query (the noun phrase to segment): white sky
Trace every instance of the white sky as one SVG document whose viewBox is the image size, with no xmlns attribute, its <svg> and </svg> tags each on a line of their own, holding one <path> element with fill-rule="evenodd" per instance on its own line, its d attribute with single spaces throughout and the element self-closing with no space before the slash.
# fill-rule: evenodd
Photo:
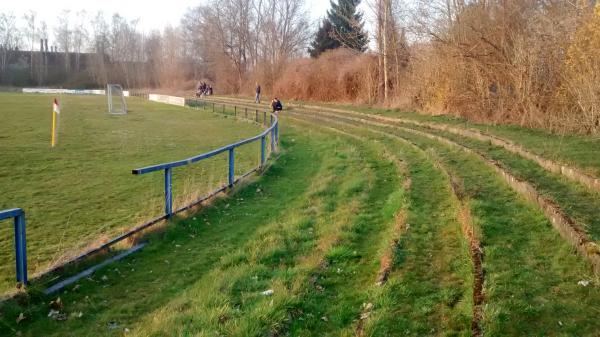
<svg viewBox="0 0 600 337">
<path fill-rule="evenodd" d="M 201 0 L 172 0 L 166 1 L 167 5 L 153 5 L 152 1 L 132 0 L 101 0 L 93 1 L 71 0 L 14 0 L 5 2 L 0 10 L 2 12 L 13 12 L 18 18 L 30 10 L 34 10 L 37 14 L 39 18 L 45 21 L 50 25 L 57 19 L 62 10 L 67 9 L 73 13 L 84 10 L 90 13 L 95 13 L 103 10 L 106 14 L 111 15 L 116 12 L 128 19 L 140 18 L 140 27 L 145 30 L 160 29 L 169 24 L 173 26 L 177 25 L 181 18 L 188 8 L 193 7 L 205 2 Z M 306 0 L 307 8 L 315 19 L 323 16 L 329 7 L 329 0 Z"/>
<path fill-rule="evenodd" d="M 177 26 L 187 9 L 206 2 L 206 0 L 167 0 L 165 5 L 153 5 L 152 1 L 132 0 L 97 0 L 93 1 L 75 0 L 3 0 L 3 5 L 0 12 L 13 13 L 21 21 L 21 26 L 26 25 L 22 19 L 23 15 L 31 10 L 37 12 L 36 25 L 41 21 L 47 22 L 49 39 L 51 45 L 54 37 L 54 28 L 62 11 L 66 9 L 70 11 L 72 16 L 84 9 L 90 16 L 99 11 L 103 11 L 108 17 L 117 12 L 128 20 L 139 19 L 138 27 L 146 32 L 155 29 L 161 30 L 168 25 Z M 306 0 L 306 7 L 315 22 L 326 14 L 329 4 L 329 0 Z M 363 2 L 362 9 L 366 11 L 366 6 Z"/>
</svg>

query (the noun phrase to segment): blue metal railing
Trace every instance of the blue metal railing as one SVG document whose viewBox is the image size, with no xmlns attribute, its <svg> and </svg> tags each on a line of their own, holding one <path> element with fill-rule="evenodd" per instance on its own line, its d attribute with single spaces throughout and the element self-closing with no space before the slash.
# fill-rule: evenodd
<svg viewBox="0 0 600 337">
<path fill-rule="evenodd" d="M 13 209 L 0 211 L 0 221 L 8 219 L 14 219 L 15 254 L 16 256 L 16 278 L 18 283 L 26 285 L 28 280 L 27 275 L 26 239 L 26 229 L 25 214 L 23 210 L 19 208 Z"/>
<path fill-rule="evenodd" d="M 267 129 L 258 135 L 220 148 L 206 153 L 183 160 L 131 170 L 133 174 L 138 175 L 164 170 L 165 181 L 165 215 L 158 217 L 138 226 L 99 246 L 91 249 L 62 264 L 44 272 L 44 275 L 53 273 L 73 263 L 100 252 L 105 251 L 116 244 L 162 221 L 170 218 L 174 214 L 191 208 L 230 188 L 238 181 L 264 167 L 266 160 L 266 144 L 267 136 L 270 136 L 271 151 L 276 153 L 279 142 L 279 121 L 276 115 L 272 114 L 270 119 L 271 125 Z M 184 207 L 174 211 L 173 206 L 172 179 L 172 168 L 193 164 L 228 151 L 229 157 L 228 184 L 212 192 L 198 200 Z M 26 249 L 26 233 L 25 214 L 22 209 L 12 209 L 0 211 L 0 221 L 13 218 L 15 231 L 16 273 L 18 282 L 25 285 L 28 283 Z M 241 146 L 252 143 L 259 140 L 261 144 L 261 154 L 259 166 L 242 175 L 236 179 L 235 174 L 235 149 Z M 255 116 L 258 123 L 258 109 Z M 266 122 L 266 114 L 262 122 Z"/>
<path fill-rule="evenodd" d="M 278 145 L 279 131 L 278 133 L 279 122 L 277 116 L 272 114 L 270 127 L 260 134 L 256 136 L 222 147 L 200 155 L 177 161 L 150 166 L 132 170 L 133 175 L 140 175 L 158 171 L 164 171 L 165 218 L 170 218 L 173 214 L 189 208 L 188 206 L 173 212 L 172 169 L 179 167 L 193 164 L 218 155 L 223 153 L 228 152 L 228 185 L 213 192 L 211 195 L 222 192 L 226 188 L 230 188 L 236 183 L 235 174 L 235 149 L 241 146 L 260 140 L 261 144 L 260 166 L 244 174 L 243 177 L 263 167 L 266 161 L 266 144 L 267 136 L 270 136 L 272 151 L 276 151 L 276 146 Z M 192 204 L 197 204 L 198 202 Z"/>
</svg>

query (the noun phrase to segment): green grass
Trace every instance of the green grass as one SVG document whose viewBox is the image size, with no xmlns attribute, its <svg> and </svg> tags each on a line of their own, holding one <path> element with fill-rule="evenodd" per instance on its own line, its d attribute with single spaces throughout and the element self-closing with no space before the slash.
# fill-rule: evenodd
<svg viewBox="0 0 600 337">
<path fill-rule="evenodd" d="M 469 202 L 474 220 L 481 233 L 481 243 L 484 251 L 485 293 L 483 329 L 486 335 L 494 336 L 517 335 L 562 335 L 593 336 L 600 327 L 595 308 L 600 298 L 600 293 L 596 286 L 584 287 L 578 285 L 579 280 L 595 280 L 594 276 L 585 260 L 574 252 L 570 245 L 563 240 L 539 210 L 512 191 L 491 169 L 476 157 L 425 138 L 393 128 L 376 128 L 412 141 L 424 150 L 434 151 L 439 159 L 463 184 L 463 190 Z M 417 287 L 406 287 L 396 295 L 413 294 Z M 351 122 L 343 125 L 353 125 L 364 128 L 364 124 Z M 353 132 L 361 132 L 359 128 L 354 128 Z M 415 310 L 415 306 L 409 306 L 410 310 Z M 435 254 L 435 250 L 430 250 L 430 254 Z"/>
<path fill-rule="evenodd" d="M 0 304 L 0 335 L 47 336 L 123 335 L 140 336 L 470 336 L 472 332 L 474 278 L 469 243 L 460 226 L 466 208 L 483 251 L 484 287 L 483 319 L 480 323 L 485 336 L 595 336 L 600 329 L 598 279 L 588 264 L 554 229 L 542 211 L 512 190 L 481 158 L 442 143 L 392 126 L 381 127 L 342 118 L 295 114 L 289 119 L 284 111 L 282 135 L 283 153 L 265 174 L 208 207 L 171 221 L 162 231 L 146 235 L 150 243 L 143 251 L 100 271 L 50 298 L 39 293 L 40 284 L 34 284 L 27 294 Z M 468 146 L 501 163 L 518 176 L 529 181 L 579 221 L 589 223 L 593 235 L 598 207 L 596 195 L 511 153 L 488 144 L 445 133 L 420 128 Z M 59 322 L 47 317 L 50 301 L 60 295 L 68 320 Z M 392 260 L 386 284 L 377 284 L 384 258 Z M 591 284 L 585 287 L 577 282 L 590 279 Z M 15 322 L 22 312 L 26 320 Z"/>
<path fill-rule="evenodd" d="M 329 292 L 314 292 L 313 297 L 303 302 L 303 312 L 310 308 L 313 320 L 297 321 L 296 325 L 303 327 L 312 322 L 304 332 L 291 335 L 309 335 L 308 331 L 321 331 L 332 332 L 327 327 L 343 328 L 349 318 L 356 318 L 360 312 L 362 303 L 370 303 L 374 305 L 372 316 L 364 327 L 367 335 L 380 336 L 409 335 L 424 336 L 434 331 L 467 336 L 470 330 L 472 303 L 471 268 L 466 244 L 457 221 L 457 206 L 452 194 L 449 182 L 443 173 L 428 160 L 425 154 L 404 143 L 390 142 L 382 138 L 388 151 L 406 163 L 412 186 L 407 193 L 407 228 L 399 239 L 394 254 L 394 264 L 388 283 L 383 287 L 375 286 L 376 276 L 375 266 L 370 266 L 370 278 L 354 281 L 357 276 L 338 273 L 336 268 L 327 269 L 323 274 L 325 289 L 332 288 Z M 362 234 L 332 252 L 336 263 L 332 266 L 361 275 L 369 265 L 363 266 L 356 261 L 380 262 L 373 254 L 379 249 L 378 241 L 385 241 L 385 236 L 378 239 Z M 383 204 L 363 211 L 368 223 L 358 223 L 355 232 L 372 231 L 381 220 L 373 215 L 386 209 Z M 360 130 L 344 130 L 356 134 L 364 134 L 366 141 L 373 140 L 368 133 Z M 318 322 L 322 315 L 333 318 L 327 322 Z M 363 247 L 369 254 L 363 253 L 355 247 Z M 353 335 L 352 331 L 346 328 L 344 335 Z M 397 207 L 388 216 L 397 212 Z M 322 125 L 328 123 L 316 122 Z"/>
<path fill-rule="evenodd" d="M 600 157 L 597 152 L 600 147 L 600 137 L 574 134 L 562 134 L 552 133 L 545 130 L 522 127 L 514 125 L 492 125 L 472 122 L 463 118 L 453 117 L 448 115 L 434 116 L 404 111 L 397 109 L 383 109 L 364 106 L 360 107 L 354 106 L 330 105 L 325 106 L 350 110 L 367 114 L 372 114 L 409 119 L 417 121 L 450 125 L 463 128 L 480 130 L 488 134 L 506 139 L 522 146 L 529 151 L 548 159 L 580 168 L 592 176 L 600 177 Z M 305 103 L 311 105 L 320 105 L 311 103 Z"/>
<path fill-rule="evenodd" d="M 600 219 L 596 213 L 600 208 L 600 194 L 557 174 L 550 173 L 534 162 L 515 155 L 500 147 L 494 146 L 489 143 L 458 136 L 450 133 L 437 131 L 424 128 L 420 130 L 444 137 L 462 145 L 473 149 L 484 156 L 501 164 L 515 176 L 530 183 L 543 195 L 551 199 L 557 204 L 573 219 L 585 229 L 593 240 L 600 241 Z"/>
<path fill-rule="evenodd" d="M 374 190 L 364 179 L 394 172 L 389 162 L 380 168 L 362 162 L 363 150 L 345 140 L 314 132 L 301 134 L 288 129 L 284 142 L 285 152 L 263 177 L 224 200 L 188 218 L 175 221 L 163 232 L 150 236 L 150 246 L 134 256 L 111 266 L 82 281 L 60 294 L 67 314 L 83 312 L 82 317 L 59 322 L 47 318 L 49 297 L 33 294 L 29 297 L 7 302 L 0 308 L 3 331 L 33 336 L 121 335 L 126 327 L 133 336 L 195 335 L 264 336 L 286 328 L 298 304 L 298 299 L 310 284 L 311 276 L 331 254 L 340 239 L 349 233 L 347 224 L 358 221 L 360 211 L 366 207 L 365 201 L 375 198 L 388 199 L 386 190 Z M 28 319 L 18 324 L 14 320 L 22 311 Z M 275 290 L 273 296 L 265 296 L 260 293 L 269 289 Z M 109 329 L 110 322 L 118 322 L 118 329 Z"/>
<path fill-rule="evenodd" d="M 358 215 L 353 222 L 347 224 L 334 246 L 327 253 L 323 262 L 312 274 L 312 285 L 306 288 L 294 309 L 294 318 L 285 332 L 295 336 L 312 335 L 316 330 L 325 335 L 341 335 L 340 331 L 346 330 L 351 335 L 362 309 L 362 304 L 369 299 L 369 289 L 376 279 L 379 266 L 378 255 L 380 251 L 378 243 L 385 240 L 386 229 L 394 225 L 394 216 L 402 205 L 395 196 L 401 185 L 399 180 L 400 175 L 394 163 L 382 161 L 380 146 L 371 145 L 364 153 L 362 160 L 373 172 L 364 172 L 361 176 L 347 182 L 347 189 L 342 195 L 362 194 L 362 205 L 357 211 Z"/>
<path fill-rule="evenodd" d="M 239 122 L 210 113 L 148 102 L 133 98 L 128 100 L 130 112 L 125 116 L 111 116 L 105 113 L 106 107 L 105 97 L 83 96 L 60 96 L 62 107 L 58 147 L 50 149 L 51 95 L 0 94 L 0 120 L 0 151 L 2 158 L 0 165 L 0 209 L 20 207 L 26 211 L 29 267 L 31 275 L 95 242 L 112 237 L 126 229 L 161 214 L 163 210 L 163 178 L 160 172 L 143 176 L 133 176 L 130 169 L 186 158 L 258 133 L 259 128 L 249 123 Z M 175 206 L 182 206 L 184 202 L 198 196 L 226 181 L 227 158 L 225 154 L 189 168 L 176 169 L 174 179 Z M 0 228 L 0 260 L 8 262 L 0 265 L 0 293 L 14 287 L 14 275 L 12 227 L 7 220 Z M 257 144 L 246 146 L 237 152 L 238 174 L 258 163 L 259 150 Z"/>
<path fill-rule="evenodd" d="M 513 125 L 495 125 L 472 122 L 463 118 L 454 117 L 449 115 L 433 116 L 396 109 L 385 109 L 362 105 L 348 105 L 340 104 L 296 101 L 292 103 L 303 105 L 320 106 L 339 109 L 344 109 L 362 113 L 409 119 L 424 122 L 429 122 L 479 130 L 489 134 L 509 140 L 522 146 L 527 150 L 548 159 L 579 168 L 593 176 L 600 177 L 600 157 L 597 152 L 600 147 L 600 136 L 594 136 L 571 134 L 562 134 L 552 133 L 542 129 L 535 129 Z"/>
</svg>

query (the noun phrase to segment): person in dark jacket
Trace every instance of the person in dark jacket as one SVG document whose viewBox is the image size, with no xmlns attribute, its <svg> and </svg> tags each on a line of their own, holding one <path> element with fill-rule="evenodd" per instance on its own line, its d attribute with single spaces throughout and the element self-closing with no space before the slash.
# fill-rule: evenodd
<svg viewBox="0 0 600 337">
<path fill-rule="evenodd" d="M 271 102 L 272 111 L 276 113 L 283 110 L 283 106 L 281 102 L 278 98 L 274 98 Z"/>
<path fill-rule="evenodd" d="M 256 96 L 255 97 L 255 103 L 260 104 L 261 92 L 261 87 L 259 83 L 256 83 L 256 87 L 255 92 Z"/>
</svg>

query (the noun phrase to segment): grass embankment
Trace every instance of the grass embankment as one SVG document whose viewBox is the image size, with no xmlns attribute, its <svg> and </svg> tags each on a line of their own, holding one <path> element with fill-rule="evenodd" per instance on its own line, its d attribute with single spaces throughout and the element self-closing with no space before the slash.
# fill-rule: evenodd
<svg viewBox="0 0 600 337">
<path fill-rule="evenodd" d="M 458 118 L 444 115 L 440 116 L 433 116 L 393 109 L 384 109 L 365 106 L 345 105 L 296 101 L 289 104 L 304 105 L 336 109 L 343 109 L 368 114 L 372 114 L 432 123 L 449 125 L 462 128 L 478 130 L 493 136 L 503 138 L 521 146 L 525 149 L 544 158 L 579 168 L 583 171 L 595 177 L 600 177 L 600 157 L 597 152 L 600 147 L 600 137 L 570 134 L 556 134 L 540 129 L 534 129 L 512 125 L 494 125 L 475 123 L 462 118 Z M 246 98 L 221 96 L 216 99 L 229 100 L 250 105 L 252 101 Z"/>
<path fill-rule="evenodd" d="M 465 213 L 483 251 L 484 298 L 479 325 L 485 336 L 529 335 L 594 336 L 600 328 L 597 305 L 600 299 L 597 281 L 589 266 L 553 228 L 540 210 L 512 190 L 482 158 L 435 140 L 394 127 L 375 126 L 341 117 L 294 114 L 292 119 L 283 114 L 285 152 L 264 177 L 187 219 L 176 220 L 162 233 L 151 234 L 150 246 L 140 253 L 97 273 L 60 294 L 67 320 L 57 321 L 47 317 L 51 298 L 32 293 L 30 297 L 3 304 L 0 310 L 7 334 L 72 336 L 87 335 L 118 335 L 153 336 L 176 335 L 279 336 L 382 336 L 471 335 L 481 330 L 472 329 L 474 276 L 470 244 L 465 229 Z M 510 169 L 547 188 L 558 197 L 569 198 L 558 186 L 558 181 L 539 174 L 524 160 L 457 136 L 452 139 L 501 161 Z M 387 267 L 387 282 L 380 283 L 383 265 Z M 597 208 L 577 210 L 586 216 Z M 26 320 L 15 323 L 21 312 Z M 585 287 L 578 281 L 592 281 Z"/>
<path fill-rule="evenodd" d="M 533 161 L 516 156 L 502 148 L 489 143 L 463 137 L 446 132 L 442 132 L 423 128 L 418 128 L 422 131 L 444 137 L 474 150 L 489 159 L 496 161 L 520 179 L 530 182 L 541 194 L 551 199 L 564 210 L 566 214 L 583 227 L 593 240 L 600 241 L 600 219 L 597 215 L 597 211 L 600 210 L 600 193 L 593 191 L 562 176 L 548 172 Z"/>
<path fill-rule="evenodd" d="M 350 140 L 316 132 L 299 134 L 287 128 L 283 145 L 286 151 L 262 178 L 223 200 L 185 220 L 179 220 L 168 226 L 165 232 L 152 235 L 148 248 L 133 257 L 113 265 L 60 294 L 68 320 L 56 321 L 47 317 L 50 298 L 38 295 L 3 304 L 2 310 L 3 331 L 33 336 L 121 335 L 126 330 L 131 335 L 147 336 L 160 335 L 217 335 L 258 336 L 285 331 L 304 316 L 298 316 L 297 308 L 305 303 L 304 298 L 316 289 L 314 277 L 330 267 L 337 274 L 337 266 L 326 267 L 322 263 L 343 250 L 343 243 L 357 241 L 357 236 L 372 225 L 375 235 L 393 223 L 393 215 L 402 205 L 393 192 L 400 188 L 397 171 L 391 162 L 377 158 L 373 148 Z M 377 267 L 375 261 L 361 260 L 370 272 L 360 276 L 373 281 Z M 384 210 L 374 207 L 366 218 L 358 214 L 369 207 L 369 202 L 386 206 Z M 26 319 L 18 324 L 14 321 L 22 311 Z M 356 278 L 351 267 L 343 276 Z M 360 244 L 368 251 L 373 251 L 366 241 Z M 353 311 L 358 314 L 362 310 L 359 302 Z M 266 290 L 273 290 L 272 295 L 262 295 Z M 351 289 L 352 293 L 361 293 L 361 289 Z M 351 259 L 362 259 L 352 253 Z M 323 307 L 329 304 L 322 298 Z"/>
<path fill-rule="evenodd" d="M 396 123 L 386 122 L 391 127 L 398 127 L 407 130 L 415 130 L 419 132 L 441 137 L 473 150 L 488 159 L 502 165 L 505 169 L 519 179 L 529 182 L 538 191 L 544 196 L 560 207 L 576 224 L 587 232 L 592 240 L 598 241 L 600 230 L 600 223 L 596 213 L 600 206 L 600 194 L 559 174 L 550 172 L 539 166 L 536 162 L 519 156 L 489 142 L 481 141 L 447 132 L 425 127 L 421 127 L 406 123 Z M 362 120 L 373 125 L 381 125 L 385 123 L 366 116 Z M 344 114 L 329 114 L 329 116 L 343 118 Z M 350 120 L 357 121 L 353 116 Z"/>
<path fill-rule="evenodd" d="M 474 222 L 480 232 L 481 244 L 484 251 L 484 263 L 485 281 L 484 286 L 485 302 L 482 326 L 486 336 L 515 335 L 566 335 L 593 336 L 600 327 L 597 317 L 596 303 L 600 300 L 600 293 L 594 282 L 586 287 L 577 284 L 582 280 L 595 280 L 589 266 L 559 235 L 539 210 L 514 192 L 498 177 L 494 171 L 477 157 L 420 136 L 392 128 L 368 127 L 392 134 L 412 142 L 424 150 L 433 151 L 445 167 L 462 182 L 464 196 L 469 200 Z M 364 133 L 365 124 L 333 119 L 318 119 L 318 123 L 342 126 L 354 133 Z M 376 139 L 384 140 L 380 135 L 372 135 Z"/>
<path fill-rule="evenodd" d="M 472 266 L 469 260 L 468 246 L 458 223 L 458 207 L 446 175 L 427 158 L 426 154 L 405 143 L 386 142 L 387 150 L 406 164 L 411 185 L 410 190 L 395 197 L 407 202 L 403 227 L 395 242 L 392 267 L 386 284 L 382 287 L 376 284 L 378 275 L 373 269 L 369 278 L 358 285 L 368 290 L 368 296 L 353 295 L 358 303 L 364 303 L 362 312 L 365 322 L 356 323 L 353 327 L 357 334 L 384 336 L 400 334 L 423 335 L 441 333 L 467 335 L 471 328 L 472 310 Z M 343 298 L 356 292 L 356 286 L 350 278 L 341 279 L 333 277 L 331 292 L 316 293 L 313 298 L 325 298 L 327 305 L 309 298 L 303 308 L 319 314 L 327 314 L 330 307 L 338 315 L 353 309 L 357 306 L 348 306 L 351 302 Z M 305 335 L 312 331 L 327 331 L 328 323 L 315 323 L 309 325 L 301 320 L 294 324 L 304 329 L 297 335 Z M 345 259 L 339 259 L 340 269 L 352 267 L 352 255 L 348 254 Z M 366 240 L 356 237 L 357 245 L 373 245 L 374 240 Z M 351 130 L 349 133 L 369 135 L 361 130 Z M 347 329 L 340 335 L 353 335 L 354 331 Z M 319 120 L 318 125 L 329 125 Z M 371 257 L 374 263 L 380 261 Z M 364 141 L 373 141 L 366 137 Z M 379 248 L 379 244 L 370 249 Z"/>
<path fill-rule="evenodd" d="M 133 177 L 131 169 L 168 161 L 179 160 L 257 134 L 260 129 L 250 123 L 236 122 L 232 119 L 163 104 L 146 102 L 135 98 L 128 99 L 129 114 L 124 116 L 111 116 L 106 113 L 105 97 L 85 96 L 59 96 L 62 107 L 58 147 L 50 149 L 51 102 L 54 97 L 46 95 L 0 94 L 0 151 L 2 158 L 0 165 L 0 209 L 20 207 L 26 211 L 29 266 L 30 275 L 37 272 L 94 242 L 112 237 L 126 229 L 163 213 L 163 176 L 159 173 Z M 191 167 L 174 170 L 174 191 L 176 207 L 226 181 L 227 154 Z M 0 266 L 0 293 L 14 287 L 13 237 L 11 224 L 7 222 L 0 225 L 0 260 L 4 261 Z M 245 146 L 237 152 L 238 174 L 259 162 L 259 144 Z"/>
<path fill-rule="evenodd" d="M 522 146 L 529 151 L 550 160 L 576 167 L 595 177 L 600 177 L 600 156 L 598 156 L 598 148 L 600 148 L 600 137 L 571 134 L 555 134 L 542 129 L 534 129 L 512 125 L 494 125 L 475 123 L 466 119 L 443 115 L 439 116 L 433 116 L 410 112 L 402 111 L 398 109 L 384 109 L 368 107 L 344 106 L 325 104 L 304 103 L 306 104 L 348 110 L 370 114 L 407 119 L 424 122 L 430 122 L 438 124 L 444 124 L 462 128 L 478 130 L 488 134 L 508 140 Z"/>
</svg>

